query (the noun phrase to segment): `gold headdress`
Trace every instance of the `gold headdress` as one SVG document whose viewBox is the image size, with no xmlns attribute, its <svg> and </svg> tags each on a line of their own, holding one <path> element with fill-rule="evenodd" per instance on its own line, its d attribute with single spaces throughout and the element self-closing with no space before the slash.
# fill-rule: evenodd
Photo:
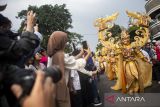
<svg viewBox="0 0 160 107">
<path fill-rule="evenodd" d="M 127 39 L 124 41 L 123 42 L 131 41 L 127 40 L 128 39 L 130 39 L 130 35 L 129 35 L 127 30 L 122 29 L 121 36 L 121 40 L 120 38 L 119 40 L 115 41 L 115 35 L 114 37 L 110 30 L 113 26 L 111 25 L 115 25 L 113 23 L 118 16 L 118 13 L 115 13 L 110 16 L 104 18 L 100 18 L 96 19 L 95 24 L 94 22 L 95 27 L 97 27 L 99 31 L 98 32 L 98 38 L 100 42 L 101 42 L 103 46 L 108 47 L 111 49 L 120 49 L 120 48 L 122 44 L 122 39 Z M 134 39 L 135 40 L 130 43 L 131 45 L 131 47 L 140 47 L 144 46 L 144 44 L 148 41 L 150 34 L 149 36 L 149 31 L 148 27 L 150 18 L 148 15 L 142 13 L 126 11 L 127 14 L 132 20 L 133 18 L 132 22 L 133 20 L 132 24 L 138 26 L 138 28 L 135 32 Z M 106 35 L 107 34 L 109 35 Z M 140 35 L 142 36 L 139 36 Z"/>
</svg>

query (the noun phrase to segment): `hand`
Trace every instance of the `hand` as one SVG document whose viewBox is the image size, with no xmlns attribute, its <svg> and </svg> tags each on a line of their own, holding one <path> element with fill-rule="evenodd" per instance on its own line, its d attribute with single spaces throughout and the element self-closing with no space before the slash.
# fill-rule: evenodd
<svg viewBox="0 0 160 107">
<path fill-rule="evenodd" d="M 33 11 L 28 11 L 27 16 L 27 26 L 26 30 L 30 32 L 33 32 L 33 25 L 34 27 L 36 13 L 33 13 Z"/>
<path fill-rule="evenodd" d="M 34 32 L 39 32 L 39 28 L 37 23 L 35 27 L 34 25 Z"/>
<path fill-rule="evenodd" d="M 80 53 L 83 54 L 84 53 L 84 49 L 82 48 L 81 47 Z"/>
<path fill-rule="evenodd" d="M 88 54 L 91 54 L 91 51 L 89 47 L 87 48 L 89 49 L 85 50 Z"/>
<path fill-rule="evenodd" d="M 87 50 L 87 51 L 91 56 L 91 51 L 89 47 Z"/>
<path fill-rule="evenodd" d="M 41 71 L 37 71 L 37 75 L 34 86 L 33 87 L 31 94 L 23 99 L 24 100 L 20 102 L 22 106 L 23 107 L 53 107 L 53 101 L 55 97 L 55 87 L 53 83 L 52 84 L 52 79 L 49 77 L 48 76 L 45 80 L 44 73 Z M 14 84 L 11 88 L 11 89 L 17 98 L 19 98 L 22 93 L 22 88 L 18 85 Z"/>
<path fill-rule="evenodd" d="M 96 71 L 92 71 L 92 76 L 96 75 L 97 73 L 97 69 Z"/>
</svg>

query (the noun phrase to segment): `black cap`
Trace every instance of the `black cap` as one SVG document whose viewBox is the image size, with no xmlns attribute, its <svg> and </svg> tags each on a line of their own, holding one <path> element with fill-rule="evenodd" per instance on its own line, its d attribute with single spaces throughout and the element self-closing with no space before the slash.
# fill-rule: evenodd
<svg viewBox="0 0 160 107">
<path fill-rule="evenodd" d="M 7 4 L 3 5 L 0 5 L 0 11 L 6 10 L 5 9 L 7 5 Z"/>
</svg>

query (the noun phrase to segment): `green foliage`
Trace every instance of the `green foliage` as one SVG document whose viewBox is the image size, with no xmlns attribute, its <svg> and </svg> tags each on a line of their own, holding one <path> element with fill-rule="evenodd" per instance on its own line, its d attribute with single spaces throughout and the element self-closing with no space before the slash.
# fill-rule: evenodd
<svg viewBox="0 0 160 107">
<path fill-rule="evenodd" d="M 50 35 L 53 31 L 61 30 L 59 31 L 66 31 L 70 28 L 72 28 L 71 22 L 72 23 L 71 15 L 68 10 L 67 8 L 66 10 L 66 6 L 65 4 L 61 5 L 57 5 L 57 3 L 55 6 L 49 5 L 43 5 L 39 7 L 35 6 L 30 6 L 29 5 L 28 10 L 24 10 L 23 9 L 20 13 L 19 11 L 17 18 L 19 18 L 23 20 L 22 23 L 26 17 L 27 11 L 30 10 L 33 10 L 38 15 L 36 15 L 38 22 L 40 30 L 41 33 L 46 35 Z M 24 25 L 20 26 L 22 27 L 21 30 L 24 26 Z"/>
<path fill-rule="evenodd" d="M 83 36 L 74 32 L 68 32 L 68 43 L 65 49 L 65 52 L 72 52 L 74 48 L 73 45 L 73 43 L 76 47 L 78 44 L 82 44 L 81 43 L 83 39 L 82 40 Z"/>
<path fill-rule="evenodd" d="M 63 31 L 68 33 L 69 37 L 69 41 L 71 44 L 72 40 L 78 39 L 76 41 L 77 44 L 80 40 L 81 42 L 82 36 L 80 34 L 74 33 L 73 34 L 68 31 L 69 28 L 72 28 L 72 24 L 71 26 L 72 21 L 70 12 L 66 9 L 66 5 L 65 4 L 59 5 L 55 4 L 57 5 L 51 6 L 53 5 L 43 5 L 39 7 L 35 6 L 31 6 L 30 4 L 27 10 L 23 10 L 19 12 L 18 11 L 18 16 L 15 17 L 18 18 L 22 19 L 21 27 L 19 28 L 19 32 L 22 32 L 22 28 L 23 29 L 25 24 L 24 23 L 26 18 L 27 12 L 27 11 L 32 10 L 35 12 L 36 12 L 36 16 L 39 27 L 39 32 L 43 34 L 44 39 L 41 45 L 42 45 L 42 47 L 46 48 L 47 46 L 49 35 L 50 35 L 55 31 Z M 69 44 L 70 48 L 72 47 Z"/>
<path fill-rule="evenodd" d="M 121 31 L 121 27 L 119 25 L 115 24 L 114 25 L 114 26 L 108 31 L 112 33 L 112 37 L 115 37 L 120 36 Z"/>
</svg>

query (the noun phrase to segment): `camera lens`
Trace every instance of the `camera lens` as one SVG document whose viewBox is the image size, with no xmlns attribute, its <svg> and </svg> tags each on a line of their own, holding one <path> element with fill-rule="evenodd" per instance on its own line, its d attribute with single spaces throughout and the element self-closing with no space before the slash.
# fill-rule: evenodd
<svg viewBox="0 0 160 107">
<path fill-rule="evenodd" d="M 47 76 L 51 77 L 54 83 L 56 83 L 61 79 L 62 75 L 60 70 L 59 67 L 55 66 L 53 67 L 51 66 L 45 69 L 44 70 L 46 74 L 46 76 Z"/>
</svg>

